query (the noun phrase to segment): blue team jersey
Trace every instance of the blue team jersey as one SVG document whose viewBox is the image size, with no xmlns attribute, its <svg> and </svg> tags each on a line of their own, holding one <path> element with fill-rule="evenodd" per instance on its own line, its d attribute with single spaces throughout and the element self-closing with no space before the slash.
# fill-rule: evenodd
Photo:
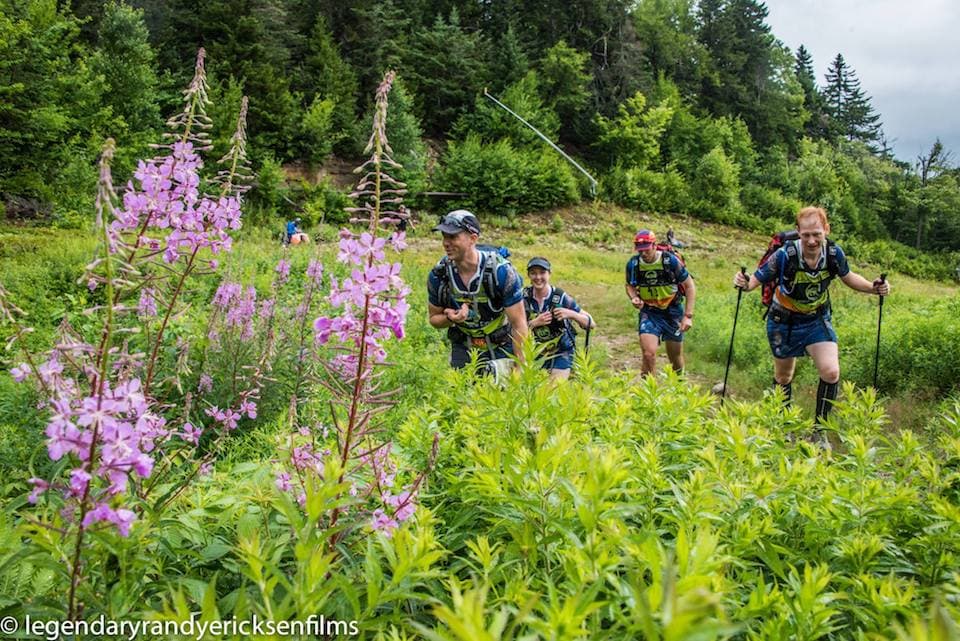
<svg viewBox="0 0 960 641">
<path fill-rule="evenodd" d="M 538 343 L 557 340 L 556 348 L 549 350 L 551 353 L 563 353 L 572 352 L 575 347 L 575 337 L 572 323 L 576 321 L 560 321 L 552 324 L 531 329 L 532 334 Z M 559 307 L 572 310 L 578 313 L 582 311 L 577 302 L 564 291 L 555 305 L 553 301 L 557 289 L 551 286 L 549 294 L 544 300 L 542 305 L 538 303 L 533 294 L 532 288 L 524 289 L 524 306 L 527 313 L 528 323 L 538 315 L 543 312 Z"/>
<path fill-rule="evenodd" d="M 787 250 L 789 244 L 777 250 L 771 258 L 755 272 L 755 276 L 762 284 L 776 280 L 773 302 L 789 311 L 804 314 L 814 313 L 828 302 L 829 296 L 828 288 L 834 277 L 844 277 L 851 271 L 845 255 L 839 245 L 831 244 L 835 255 L 836 274 L 830 273 L 827 255 L 829 245 L 825 242 L 817 265 L 811 269 L 802 258 L 802 248 L 799 241 L 790 241 L 797 252 L 794 260 L 798 262 L 798 268 L 792 282 L 788 282 L 786 271 L 787 260 L 791 260 Z"/>
</svg>

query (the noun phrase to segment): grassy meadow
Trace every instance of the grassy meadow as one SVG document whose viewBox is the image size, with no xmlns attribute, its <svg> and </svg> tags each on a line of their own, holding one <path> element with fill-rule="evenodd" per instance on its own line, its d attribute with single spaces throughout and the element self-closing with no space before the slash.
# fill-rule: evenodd
<svg viewBox="0 0 960 641">
<path fill-rule="evenodd" d="M 808 442 L 817 376 L 808 362 L 799 368 L 795 407 L 785 412 L 767 390 L 772 373 L 757 291 L 742 301 L 730 386 L 734 400 L 721 409 L 708 388 L 722 379 L 736 298 L 730 279 L 739 265 L 753 266 L 766 245 L 766 237 L 691 219 L 652 216 L 604 205 L 585 205 L 511 220 L 484 221 L 484 241 L 510 246 L 516 266 L 543 254 L 554 264 L 553 283 L 572 293 L 599 323 L 576 380 L 552 387 L 536 368 L 525 368 L 502 389 L 448 369 L 444 338 L 426 323 L 425 276 L 442 252 L 428 220 L 410 232 L 401 275 L 412 288 L 405 339 L 390 345 L 380 388 L 400 390 L 376 437 L 391 443 L 398 487 L 411 487 L 424 469 L 415 515 L 388 535 L 358 520 L 334 528 L 326 515 L 355 510 L 333 473 L 307 484 L 300 504 L 279 488 L 277 475 L 298 434 L 291 428 L 290 397 L 297 364 L 294 333 L 281 333 L 271 372 L 263 381 L 257 418 L 246 419 L 222 442 L 209 470 L 186 484 L 162 480 L 156 503 L 137 485 L 138 519 L 126 537 L 101 529 L 84 543 L 84 580 L 77 590 L 86 616 L 164 621 L 239 619 L 303 620 L 312 615 L 357 623 L 355 638 L 391 640 L 566 639 L 952 639 L 960 619 L 960 365 L 957 286 L 888 274 L 894 289 L 884 308 L 879 397 L 871 388 L 878 305 L 875 298 L 832 287 L 845 385 L 830 424 L 838 447 L 826 452 Z M 62 618 L 74 539 L 55 536 L 63 521 L 53 497 L 29 506 L 27 478 L 63 476 L 66 467 L 47 458 L 37 393 L 6 373 L 21 357 L 6 351 L 0 355 L 0 616 Z M 33 350 L 48 348 L 64 320 L 80 335 L 95 337 L 102 292 L 77 281 L 98 246 L 92 235 L 52 230 L 0 227 L 0 270 L 3 285 L 35 331 L 23 340 Z M 699 288 L 695 324 L 687 338 L 687 381 L 668 373 L 641 380 L 635 314 L 623 292 L 623 271 L 636 229 L 649 226 L 660 235 L 672 225 Z M 269 291 L 278 259 L 289 259 L 295 286 L 314 256 L 341 279 L 350 271 L 335 261 L 337 229 L 317 227 L 312 245 L 283 249 L 271 229 L 244 229 L 216 274 L 199 276 L 168 328 L 187 352 L 204 350 L 211 299 L 224 278 Z M 303 395 L 302 417 L 318 450 L 328 445 L 330 389 L 312 384 Z M 238 375 L 229 358 L 207 360 L 215 380 L 208 401 L 220 405 Z M 255 362 L 262 338 L 224 343 L 236 362 Z M 851 267 L 869 278 L 884 269 L 852 258 Z M 178 368 L 186 389 L 196 385 L 199 369 Z M 10 323 L 0 325 L 2 342 L 13 336 Z M 295 300 L 278 296 L 277 307 L 293 307 Z"/>
</svg>

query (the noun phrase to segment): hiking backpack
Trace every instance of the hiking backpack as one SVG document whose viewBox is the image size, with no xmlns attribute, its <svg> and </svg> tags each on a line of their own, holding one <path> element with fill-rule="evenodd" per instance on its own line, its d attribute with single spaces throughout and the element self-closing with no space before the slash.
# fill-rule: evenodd
<svg viewBox="0 0 960 641">
<path fill-rule="evenodd" d="M 498 294 L 497 270 L 501 260 L 509 263 L 510 250 L 504 246 L 496 246 L 488 244 L 479 244 L 475 246 L 479 252 L 490 255 L 490 259 L 484 261 L 481 277 L 481 285 L 491 303 L 492 307 L 502 309 L 502 295 Z M 446 298 L 452 286 L 449 271 L 449 259 L 445 255 L 432 270 L 437 277 L 441 285 L 440 294 L 441 298 Z"/>
<path fill-rule="evenodd" d="M 784 269 L 783 279 L 792 284 L 800 267 L 800 253 L 797 248 L 797 243 L 793 242 L 800 240 L 799 232 L 795 229 L 775 233 L 771 238 L 767 248 L 757 265 L 758 270 L 769 262 L 776 251 L 782 247 L 786 246 L 787 258 Z M 827 268 L 830 275 L 836 277 L 839 271 L 836 246 L 831 240 L 827 239 Z M 779 279 L 774 279 L 762 285 L 762 303 L 767 309 L 771 305 Z"/>
</svg>

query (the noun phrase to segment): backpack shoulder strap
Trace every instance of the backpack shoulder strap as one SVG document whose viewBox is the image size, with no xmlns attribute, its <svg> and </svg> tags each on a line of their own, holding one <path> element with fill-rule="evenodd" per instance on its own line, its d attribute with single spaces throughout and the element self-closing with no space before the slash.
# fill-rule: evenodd
<svg viewBox="0 0 960 641">
<path fill-rule="evenodd" d="M 784 246 L 784 250 L 787 258 L 785 262 L 783 274 L 783 279 L 792 286 L 799 268 L 800 257 L 796 242 L 792 241 L 787 241 Z"/>
<path fill-rule="evenodd" d="M 491 302 L 496 301 L 498 306 L 502 306 L 503 296 L 500 290 L 497 274 L 501 261 L 508 262 L 496 252 L 482 252 L 483 267 L 481 279 L 487 295 Z"/>
<path fill-rule="evenodd" d="M 838 252 L 837 245 L 831 240 L 827 238 L 827 257 L 826 259 L 828 272 L 833 277 L 837 277 L 839 272 L 839 267 L 837 254 Z"/>
<path fill-rule="evenodd" d="M 550 301 L 550 310 L 554 309 L 560 306 L 563 300 L 565 293 L 562 289 L 554 286 Z"/>
<path fill-rule="evenodd" d="M 672 251 L 668 249 L 661 249 L 661 259 L 663 272 L 666 274 L 671 284 L 676 284 L 679 282 L 678 277 L 678 270 L 674 270 L 670 268 L 669 263 L 670 261 L 669 256 L 675 256 L 678 267 L 681 261 L 677 255 Z"/>
</svg>

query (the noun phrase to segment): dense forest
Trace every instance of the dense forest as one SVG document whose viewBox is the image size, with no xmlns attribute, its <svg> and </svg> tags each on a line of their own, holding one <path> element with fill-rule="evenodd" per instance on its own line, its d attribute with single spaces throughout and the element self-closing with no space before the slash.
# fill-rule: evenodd
<svg viewBox="0 0 960 641">
<path fill-rule="evenodd" d="M 835 230 L 856 251 L 876 260 L 898 258 L 941 276 L 951 274 L 956 257 L 941 252 L 960 251 L 960 175 L 939 140 L 921 158 L 894 158 L 877 113 L 852 64 L 837 52 L 824 78 L 815 77 L 813 60 L 804 46 L 791 53 L 769 29 L 765 4 L 754 0 L 575 0 L 452 2 L 445 0 L 142 0 L 130 3 L 95 0 L 0 0 L 0 205 L 7 220 L 82 227 L 91 220 L 97 156 L 107 136 L 118 143 L 115 171 L 122 182 L 157 137 L 165 116 L 177 112 L 200 47 L 206 52 L 215 151 L 226 146 L 242 95 L 249 96 L 249 150 L 259 177 L 248 201 L 248 218 L 270 225 L 294 206 L 309 221 L 339 215 L 344 195 L 328 182 L 293 181 L 294 168 L 316 169 L 333 157 L 358 158 L 367 139 L 374 87 L 386 69 L 396 69 L 399 78 L 391 98 L 389 135 L 416 207 L 426 207 L 423 191 L 462 192 L 462 204 L 499 217 L 568 204 L 591 197 L 591 184 L 531 132 L 484 95 L 487 90 L 565 149 L 599 180 L 598 197 L 646 211 L 683 213 L 760 230 L 781 226 L 802 203 L 817 203 L 829 209 Z"/>
</svg>

